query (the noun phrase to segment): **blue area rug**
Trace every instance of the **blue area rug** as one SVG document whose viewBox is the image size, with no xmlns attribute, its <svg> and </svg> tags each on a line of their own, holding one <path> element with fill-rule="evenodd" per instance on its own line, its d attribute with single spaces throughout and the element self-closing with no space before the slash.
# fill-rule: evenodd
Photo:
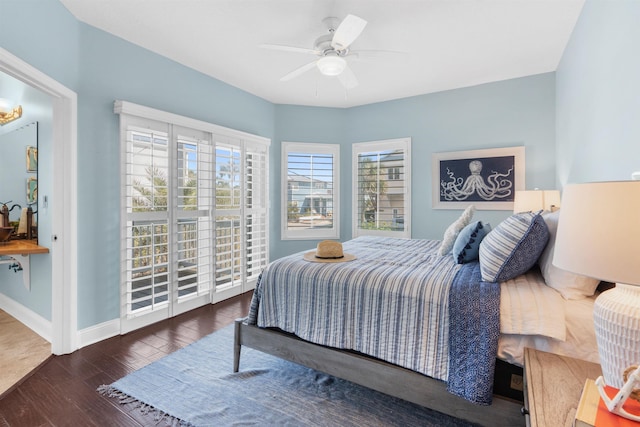
<svg viewBox="0 0 640 427">
<path fill-rule="evenodd" d="M 173 419 L 177 424 L 191 426 L 442 426 L 471 426 L 468 422 L 410 403 L 248 348 L 243 346 L 239 373 L 233 373 L 233 325 L 230 325 L 107 386 L 102 386 L 97 390 L 105 395 L 120 398 L 122 403 L 136 402 L 149 411 L 149 416 L 158 419 L 165 417 Z"/>
</svg>

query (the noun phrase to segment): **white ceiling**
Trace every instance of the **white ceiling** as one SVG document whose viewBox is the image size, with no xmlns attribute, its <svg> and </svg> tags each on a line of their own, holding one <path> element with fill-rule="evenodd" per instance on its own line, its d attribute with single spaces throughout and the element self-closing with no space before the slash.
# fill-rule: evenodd
<svg viewBox="0 0 640 427">
<path fill-rule="evenodd" d="M 557 66 L 585 0 L 248 0 L 60 0 L 77 19 L 274 103 L 338 107 L 349 107 L 553 71 Z M 316 38 L 328 33 L 322 18 L 334 16 L 341 20 L 349 13 L 369 21 L 363 32 L 351 46 L 352 50 L 366 49 L 402 51 L 408 54 L 393 58 L 359 59 L 348 56 L 348 62 L 360 84 L 347 92 L 335 77 L 322 76 L 316 68 L 291 81 L 278 81 L 282 76 L 314 59 L 313 55 L 263 49 L 258 46 L 264 43 L 312 48 Z"/>
</svg>

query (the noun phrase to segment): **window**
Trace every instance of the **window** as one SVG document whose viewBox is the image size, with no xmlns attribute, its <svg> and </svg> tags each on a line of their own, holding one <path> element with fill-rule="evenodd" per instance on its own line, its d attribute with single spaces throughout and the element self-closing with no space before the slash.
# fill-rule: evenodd
<svg viewBox="0 0 640 427">
<path fill-rule="evenodd" d="M 400 180 L 401 173 L 400 170 L 401 170 L 400 167 L 389 167 L 388 170 L 388 180 Z"/>
<path fill-rule="evenodd" d="M 282 149 L 282 192 L 282 239 L 317 239 L 321 238 L 334 239 L 339 238 L 339 144 L 324 144 L 283 142 Z"/>
<path fill-rule="evenodd" d="M 122 211 L 121 218 L 122 240 L 121 272 L 122 280 L 121 329 L 123 333 L 156 321 L 179 314 L 202 305 L 230 297 L 253 288 L 260 272 L 268 262 L 267 191 L 268 140 L 259 137 L 136 105 L 119 101 L 115 109 L 120 115 L 122 158 Z"/>
<path fill-rule="evenodd" d="M 377 235 L 403 237 L 407 238 L 411 237 L 410 224 L 411 205 L 410 200 L 411 191 L 410 186 L 410 161 L 411 157 L 410 150 L 411 142 L 410 138 L 358 143 L 352 145 L 354 198 L 353 203 L 353 237 L 364 235 Z"/>
</svg>

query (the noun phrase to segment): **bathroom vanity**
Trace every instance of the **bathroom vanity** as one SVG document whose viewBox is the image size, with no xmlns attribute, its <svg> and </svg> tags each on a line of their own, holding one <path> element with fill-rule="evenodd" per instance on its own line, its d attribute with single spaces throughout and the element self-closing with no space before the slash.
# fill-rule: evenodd
<svg viewBox="0 0 640 427">
<path fill-rule="evenodd" d="M 36 254 L 44 254 L 49 253 L 49 249 L 38 245 L 36 241 L 32 240 L 10 240 L 0 244 L 0 264 L 10 264 L 10 268 L 14 268 L 17 271 L 22 271 L 24 284 L 27 289 L 30 290 L 30 256 Z"/>
</svg>

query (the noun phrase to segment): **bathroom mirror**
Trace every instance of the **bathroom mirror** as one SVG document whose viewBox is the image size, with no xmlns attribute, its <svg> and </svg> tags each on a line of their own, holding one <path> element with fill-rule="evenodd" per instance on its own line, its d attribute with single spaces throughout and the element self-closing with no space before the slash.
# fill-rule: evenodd
<svg viewBox="0 0 640 427">
<path fill-rule="evenodd" d="M 27 236 L 26 223 L 19 229 L 18 228 L 22 216 L 25 222 L 26 210 L 23 215 L 23 209 L 31 207 L 33 211 L 32 222 L 32 237 L 37 239 L 38 183 L 38 122 L 33 122 L 5 133 L 0 130 L 0 147 L 2 151 L 0 158 L 0 209 L 5 203 L 10 211 L 9 216 L 10 225 L 17 227 L 13 239 L 23 239 Z"/>
</svg>

